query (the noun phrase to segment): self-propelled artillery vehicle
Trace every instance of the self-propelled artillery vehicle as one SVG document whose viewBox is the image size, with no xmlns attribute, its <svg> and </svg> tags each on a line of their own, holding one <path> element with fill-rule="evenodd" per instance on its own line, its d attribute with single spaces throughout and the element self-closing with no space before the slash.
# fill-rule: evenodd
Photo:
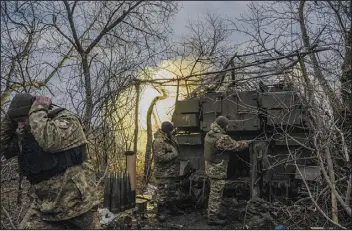
<svg viewBox="0 0 352 231">
<path fill-rule="evenodd" d="M 205 163 L 203 154 L 204 148 L 204 138 L 217 116 L 225 116 L 231 121 L 226 132 L 235 140 L 257 140 L 249 149 L 239 152 L 228 152 L 230 159 L 228 164 L 227 181 L 224 194 L 229 197 L 247 200 L 252 197 L 260 197 L 270 201 L 279 200 L 296 199 L 306 193 L 302 178 L 309 184 L 317 185 L 320 177 L 319 167 L 310 158 L 312 154 L 308 111 L 303 105 L 297 93 L 291 87 L 280 84 L 265 86 L 260 82 L 256 90 L 248 91 L 240 91 L 229 88 L 224 91 L 207 91 L 201 96 L 196 96 L 177 102 L 172 119 L 176 131 L 175 135 L 180 147 L 180 155 L 183 160 L 181 164 L 181 174 L 186 173 L 185 168 L 190 168 L 192 173 L 186 186 L 190 195 L 199 202 L 205 201 L 209 192 L 208 180 L 205 171 Z"/>
</svg>

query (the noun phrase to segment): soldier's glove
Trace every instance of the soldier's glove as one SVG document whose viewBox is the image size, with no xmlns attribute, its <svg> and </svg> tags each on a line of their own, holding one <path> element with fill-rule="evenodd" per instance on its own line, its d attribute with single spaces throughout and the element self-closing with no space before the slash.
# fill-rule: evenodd
<svg viewBox="0 0 352 231">
<path fill-rule="evenodd" d="M 43 96 L 36 96 L 36 101 L 35 99 L 34 104 L 38 105 L 42 105 L 45 108 L 49 109 L 50 105 L 51 107 L 52 102 L 50 98 Z"/>
</svg>

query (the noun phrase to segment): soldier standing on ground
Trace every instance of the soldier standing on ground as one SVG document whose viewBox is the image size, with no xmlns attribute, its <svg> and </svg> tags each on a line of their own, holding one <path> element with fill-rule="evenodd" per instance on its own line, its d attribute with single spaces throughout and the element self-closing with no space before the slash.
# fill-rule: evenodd
<svg viewBox="0 0 352 231">
<path fill-rule="evenodd" d="M 174 215 L 183 214 L 177 207 L 176 203 L 180 196 L 178 193 L 178 186 L 180 163 L 179 150 L 178 145 L 175 139 L 172 135 L 173 127 L 172 123 L 168 121 L 162 122 L 161 128 L 154 135 L 155 139 L 153 143 L 153 152 L 155 167 L 154 175 L 156 180 L 157 192 L 157 217 L 158 221 L 162 222 L 166 220 L 167 215 Z"/>
<path fill-rule="evenodd" d="M 226 129 L 229 123 L 228 119 L 223 116 L 219 116 L 216 120 L 211 126 L 210 131 L 206 134 L 204 147 L 205 169 L 206 173 L 209 178 L 210 182 L 210 191 L 208 205 L 208 224 L 221 225 L 226 224 L 226 219 L 225 215 L 220 213 L 220 210 L 222 202 L 222 197 L 224 189 L 227 176 L 227 169 L 229 158 L 228 154 L 223 154 L 224 151 L 240 151 L 246 149 L 251 141 L 236 141 L 226 134 Z"/>
<path fill-rule="evenodd" d="M 97 212 L 97 206 L 99 202 L 96 188 L 94 170 L 86 161 L 87 154 L 86 149 L 87 140 L 80 119 L 73 113 L 63 108 L 58 108 L 54 110 L 49 110 L 51 103 L 50 98 L 39 96 L 35 97 L 29 94 L 17 94 L 11 102 L 7 113 L 1 124 L 1 146 L 0 153 L 8 159 L 17 156 L 21 175 L 25 176 L 30 183 L 34 193 L 34 213 L 26 224 L 24 229 L 101 229 Z"/>
</svg>

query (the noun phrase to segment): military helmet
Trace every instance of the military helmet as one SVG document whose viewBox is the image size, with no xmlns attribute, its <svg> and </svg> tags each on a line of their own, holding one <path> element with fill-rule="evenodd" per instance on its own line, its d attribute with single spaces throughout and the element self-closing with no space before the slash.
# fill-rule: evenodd
<svg viewBox="0 0 352 231">
<path fill-rule="evenodd" d="M 19 93 L 21 94 L 16 94 L 12 100 L 9 106 L 8 113 L 7 113 L 10 119 L 13 120 L 17 118 L 25 117 L 29 116 L 29 112 L 32 105 L 35 100 L 35 97 L 30 94 L 26 93 Z"/>
<path fill-rule="evenodd" d="M 161 125 L 161 130 L 165 133 L 169 133 L 173 131 L 173 127 L 174 128 L 172 123 L 168 121 L 164 121 Z"/>
<path fill-rule="evenodd" d="M 215 122 L 222 128 L 224 129 L 228 126 L 229 122 L 229 120 L 224 116 L 220 116 L 218 117 L 217 117 Z"/>
</svg>

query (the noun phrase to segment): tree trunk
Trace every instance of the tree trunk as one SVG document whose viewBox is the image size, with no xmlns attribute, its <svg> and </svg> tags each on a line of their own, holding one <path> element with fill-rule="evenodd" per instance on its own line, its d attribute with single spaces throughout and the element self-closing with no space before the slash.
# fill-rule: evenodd
<svg viewBox="0 0 352 231">
<path fill-rule="evenodd" d="M 345 47 L 346 52 L 345 55 L 344 62 L 342 66 L 341 89 L 341 93 L 344 104 L 348 111 L 351 113 L 352 109 L 352 80 L 352 33 L 352 29 L 348 32 L 347 39 Z"/>
<path fill-rule="evenodd" d="M 153 138 L 152 129 L 152 125 L 151 118 L 154 107 L 157 102 L 166 98 L 167 96 L 164 90 L 162 90 L 162 96 L 158 96 L 153 99 L 148 109 L 147 114 L 147 141 L 145 154 L 144 171 L 144 175 L 143 180 L 144 178 L 144 184 L 146 185 L 148 181 L 151 171 L 150 172 L 151 162 L 152 140 Z"/>
<path fill-rule="evenodd" d="M 328 148 L 327 148 L 325 152 L 325 157 L 327 161 L 328 168 L 330 180 L 332 184 L 331 187 L 331 194 L 332 212 L 332 220 L 338 223 L 338 215 L 337 204 L 337 200 L 334 190 L 336 190 L 335 177 L 335 173 L 332 158 Z"/>
<path fill-rule="evenodd" d="M 328 83 L 324 77 L 319 66 L 317 58 L 315 53 L 310 53 L 309 55 L 312 62 L 315 77 L 317 78 L 322 87 L 324 92 L 325 92 L 328 97 L 330 104 L 333 108 L 334 115 L 336 120 L 341 109 L 342 109 L 340 101 L 330 87 Z M 302 0 L 300 1 L 299 10 L 299 20 L 300 28 L 302 36 L 303 43 L 305 47 L 308 51 L 312 49 L 312 47 L 310 43 L 308 34 L 307 29 L 305 25 L 304 14 L 304 6 L 305 2 L 306 1 Z"/>
<path fill-rule="evenodd" d="M 305 96 L 308 100 L 307 99 L 308 105 L 312 105 L 312 104 L 314 101 L 313 97 L 314 97 L 313 89 L 312 84 L 308 76 L 307 70 L 306 67 L 304 60 L 304 57 L 300 56 L 299 57 L 299 62 L 301 69 L 304 80 L 306 85 L 305 90 Z"/>
<path fill-rule="evenodd" d="M 135 87 L 136 93 L 136 97 L 135 114 L 135 120 L 134 137 L 134 145 L 133 150 L 136 155 L 137 153 L 138 135 L 139 127 L 138 129 L 139 125 L 138 121 L 139 109 L 140 91 L 140 83 L 136 83 Z"/>
<path fill-rule="evenodd" d="M 334 118 L 337 119 L 340 111 L 342 108 L 339 100 L 330 87 L 327 82 L 323 75 L 319 66 L 317 58 L 315 54 L 311 53 L 309 55 L 312 62 L 315 77 L 317 78 L 328 98 L 330 104 L 333 110 Z M 336 186 L 335 181 L 335 174 L 332 159 L 327 149 L 325 152 L 325 157 L 327 161 L 329 177 L 331 182 L 331 192 L 332 214 L 332 220 L 337 223 L 338 223 L 337 205 L 337 201 L 336 196 L 333 191 L 334 191 Z M 308 51 L 312 48 L 310 43 L 308 34 L 307 29 L 305 25 L 304 14 L 304 7 L 305 1 L 301 0 L 299 7 L 299 21 L 302 37 L 303 42 L 305 47 Z"/>
<path fill-rule="evenodd" d="M 175 106 L 179 98 L 180 83 L 180 80 L 177 80 L 176 96 L 175 99 Z"/>
<path fill-rule="evenodd" d="M 88 59 L 86 54 L 82 54 L 82 65 L 84 78 L 85 92 L 85 106 L 84 123 L 88 132 L 90 125 L 92 117 L 93 111 L 93 105 L 92 90 L 91 83 L 90 70 L 88 62 Z"/>
<path fill-rule="evenodd" d="M 347 118 L 343 128 L 344 137 L 351 137 L 352 133 L 352 27 L 348 32 L 346 36 L 346 42 L 345 49 L 346 51 L 343 65 L 342 66 L 341 89 L 341 93 L 343 102 L 347 112 Z M 348 206 L 351 200 L 352 184 L 352 174 L 349 174 L 347 181 L 347 187 L 345 199 Z M 349 164 L 350 160 L 349 154 L 352 150 L 352 144 L 351 140 L 346 140 L 347 152 L 347 159 L 346 160 Z M 351 9 L 352 7 L 352 1 L 351 3 Z"/>
</svg>

